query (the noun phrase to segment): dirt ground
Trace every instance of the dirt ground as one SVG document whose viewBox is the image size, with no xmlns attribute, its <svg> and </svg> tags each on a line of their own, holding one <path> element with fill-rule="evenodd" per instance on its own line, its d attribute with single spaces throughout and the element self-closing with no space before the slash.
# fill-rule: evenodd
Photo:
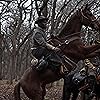
<svg viewBox="0 0 100 100">
<path fill-rule="evenodd" d="M 11 85 L 6 81 L 0 81 L 0 100 L 14 100 L 13 93 L 13 89 L 16 83 L 14 83 Z M 61 99 L 62 97 L 62 92 L 63 86 L 56 86 L 52 87 L 48 87 L 48 89 L 46 89 L 47 93 L 45 97 L 45 100 L 63 100 Z M 31 100 L 27 98 L 23 92 L 22 90 L 21 92 L 21 99 L 24 100 Z"/>
<path fill-rule="evenodd" d="M 0 100 L 14 100 L 13 91 L 14 87 L 16 83 L 14 81 L 12 85 L 9 84 L 8 81 L 0 81 Z M 61 85 L 57 84 L 57 87 L 55 84 L 52 88 L 49 84 L 49 87 L 48 85 L 46 90 L 47 92 L 45 98 L 45 100 L 62 100 L 62 94 L 63 88 L 63 84 L 59 84 Z M 26 96 L 22 90 L 22 88 L 20 94 L 21 92 L 21 99 L 24 100 L 30 100 L 30 99 L 26 97 Z M 80 97 L 80 93 L 77 99 L 77 100 L 81 100 Z M 95 100 L 94 98 L 93 100 Z"/>
</svg>

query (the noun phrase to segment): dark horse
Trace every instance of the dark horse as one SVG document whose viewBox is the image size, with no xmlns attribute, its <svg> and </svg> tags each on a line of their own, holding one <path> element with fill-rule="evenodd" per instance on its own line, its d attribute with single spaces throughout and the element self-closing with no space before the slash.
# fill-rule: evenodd
<svg viewBox="0 0 100 100">
<path fill-rule="evenodd" d="M 100 49 L 100 44 L 98 44 L 91 46 L 87 46 L 89 47 L 84 46 L 81 40 L 80 36 L 80 32 L 82 25 L 91 26 L 91 27 L 97 29 L 95 30 L 100 30 L 100 25 L 96 19 L 92 14 L 90 11 L 88 6 L 85 7 L 85 8 L 77 10 L 76 12 L 69 20 L 62 32 L 60 33 L 63 33 L 59 35 L 57 39 L 53 39 L 52 39 L 54 44 L 55 42 L 56 44 L 58 40 L 59 41 L 58 43 L 64 42 L 63 43 L 59 48 L 60 48 L 62 53 L 70 59 L 70 61 L 75 62 L 72 64 L 76 63 L 82 59 L 84 59 L 93 56 L 97 55 L 99 53 L 93 53 L 95 50 Z M 21 100 L 20 95 L 20 88 L 21 86 L 23 90 L 28 97 L 33 100 L 43 100 L 46 93 L 45 89 L 45 85 L 58 80 L 62 78 L 64 76 L 59 73 L 60 74 L 58 74 L 49 69 L 48 69 L 43 73 L 39 74 L 33 66 L 33 70 L 31 67 L 27 69 L 24 74 L 20 80 L 16 85 L 14 89 L 14 94 L 15 100 Z M 66 66 L 70 71 L 74 68 L 70 68 L 73 67 L 68 64 L 66 64 Z M 64 43 L 67 39 L 68 40 L 68 44 Z M 66 38 L 64 39 L 65 36 L 67 36 Z M 77 32 L 79 33 L 74 33 Z M 69 35 L 68 37 L 67 35 Z M 54 41 L 56 40 L 56 42 Z"/>
<path fill-rule="evenodd" d="M 97 80 L 98 82 L 99 83 L 100 80 L 98 78 L 100 74 L 100 67 L 98 67 L 96 68 L 95 66 L 95 70 L 92 70 L 92 75 L 91 72 L 87 69 L 89 69 L 89 66 L 85 65 L 85 67 L 78 72 L 70 75 L 69 77 L 65 78 L 66 86 L 65 84 L 66 92 L 66 100 L 70 100 L 71 93 L 72 95 L 73 93 L 72 98 L 71 100 L 77 100 L 78 95 L 81 90 L 81 100 L 92 100 L 92 99 L 94 96 L 99 97 L 98 93 L 99 95 L 100 93 L 99 93 L 100 91 L 100 84 L 98 84 L 97 85 Z"/>
<path fill-rule="evenodd" d="M 80 70 L 75 73 L 69 74 L 71 75 L 66 75 L 64 79 L 64 85 L 65 83 L 64 87 L 63 92 L 64 90 L 63 96 L 63 100 L 71 100 L 69 99 L 73 100 L 77 100 L 78 95 L 80 91 L 80 88 L 84 86 L 84 83 L 87 76 L 86 73 L 87 72 L 83 69 Z"/>
<path fill-rule="evenodd" d="M 100 66 L 97 66 L 95 69 L 95 74 L 93 75 L 89 75 L 91 76 L 87 77 L 86 81 L 87 79 L 86 84 L 88 84 L 88 87 L 87 88 L 82 90 L 83 94 L 83 96 L 82 100 L 92 100 L 94 96 L 95 98 L 96 96 L 96 100 L 100 100 Z"/>
<path fill-rule="evenodd" d="M 76 74 L 71 74 L 70 76 L 65 79 L 66 84 L 65 89 L 66 87 L 66 100 L 70 100 L 71 93 L 72 95 L 73 93 L 72 98 L 71 100 L 77 100 L 78 95 L 81 90 L 81 100 L 92 100 L 94 96 L 95 98 L 96 96 L 96 100 L 99 100 L 100 98 L 100 66 L 98 66 L 96 65 L 94 70 L 92 70 L 92 75 L 91 72 L 88 71 L 88 67 L 90 66 L 85 65 L 85 68 L 80 70 L 81 71 L 74 73 Z"/>
</svg>

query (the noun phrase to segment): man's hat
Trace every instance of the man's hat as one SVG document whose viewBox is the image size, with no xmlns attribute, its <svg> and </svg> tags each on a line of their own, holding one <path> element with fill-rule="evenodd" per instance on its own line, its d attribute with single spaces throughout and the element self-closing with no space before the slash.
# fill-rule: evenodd
<svg viewBox="0 0 100 100">
<path fill-rule="evenodd" d="M 36 24 L 41 21 L 46 20 L 48 21 L 48 18 L 44 16 L 39 16 L 36 20 L 35 22 Z"/>
</svg>

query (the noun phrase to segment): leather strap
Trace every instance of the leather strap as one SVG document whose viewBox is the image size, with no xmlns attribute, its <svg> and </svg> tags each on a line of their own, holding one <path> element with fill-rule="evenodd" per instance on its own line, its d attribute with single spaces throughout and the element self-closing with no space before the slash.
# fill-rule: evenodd
<svg viewBox="0 0 100 100">
<path fill-rule="evenodd" d="M 72 37 L 66 40 L 65 43 L 68 44 L 73 41 L 81 38 L 79 36 L 75 36 L 73 37 Z"/>
</svg>

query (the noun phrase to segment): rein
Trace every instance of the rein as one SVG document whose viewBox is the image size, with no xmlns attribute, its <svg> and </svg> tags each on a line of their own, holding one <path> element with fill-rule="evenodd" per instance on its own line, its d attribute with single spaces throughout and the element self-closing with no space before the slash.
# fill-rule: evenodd
<svg viewBox="0 0 100 100">
<path fill-rule="evenodd" d="M 84 14 L 82 11 L 82 8 L 81 11 L 80 11 L 82 16 L 82 20 L 83 22 L 83 17 L 87 19 L 88 20 L 90 19 L 86 16 Z M 95 20 L 90 20 L 93 22 L 94 22 L 98 19 L 93 19 Z"/>
<path fill-rule="evenodd" d="M 57 39 L 59 42 L 60 43 L 58 47 L 64 45 L 65 44 L 66 45 L 75 40 L 80 39 L 80 35 L 79 37 L 80 32 L 78 32 L 73 34 L 63 37 L 65 38 L 61 38 L 61 40 L 64 40 L 64 42 L 61 42 L 60 39 L 60 38 L 56 37 L 53 39 Z M 74 36 L 77 35 L 79 36 Z"/>
</svg>

